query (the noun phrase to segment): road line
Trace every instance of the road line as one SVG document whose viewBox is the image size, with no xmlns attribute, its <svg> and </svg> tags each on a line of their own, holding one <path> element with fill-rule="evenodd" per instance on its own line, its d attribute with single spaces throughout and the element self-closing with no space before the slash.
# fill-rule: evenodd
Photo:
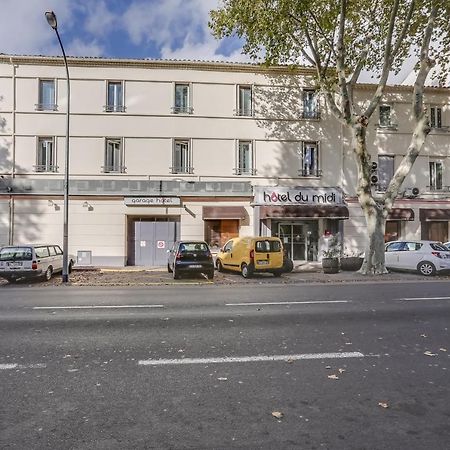
<svg viewBox="0 0 450 450">
<path fill-rule="evenodd" d="M 347 300 L 338 300 L 334 301 L 297 301 L 287 302 L 289 301 L 281 302 L 258 302 L 236 303 L 227 303 L 226 306 L 257 306 L 274 305 L 278 305 L 311 304 L 322 304 L 345 303 L 349 303 L 349 301 Z"/>
<path fill-rule="evenodd" d="M 26 364 L 8 363 L 6 364 L 0 364 L 0 370 L 22 369 L 26 369 L 30 368 L 35 369 L 42 368 L 46 368 L 46 364 L 39 363 L 35 364 Z"/>
<path fill-rule="evenodd" d="M 417 298 L 401 298 L 396 300 L 407 301 L 414 301 L 433 300 L 450 300 L 450 297 L 421 297 Z"/>
<path fill-rule="evenodd" d="M 205 358 L 193 358 L 171 359 L 157 359 L 139 360 L 138 365 L 150 366 L 171 365 L 204 364 L 228 363 L 257 362 L 293 361 L 302 360 L 327 359 L 360 358 L 364 357 L 365 355 L 359 352 L 338 352 L 334 353 L 319 353 L 307 354 L 275 355 L 265 356 L 261 355 L 257 356 L 229 357 Z"/>
<path fill-rule="evenodd" d="M 34 310 L 44 310 L 67 309 L 115 309 L 136 308 L 164 308 L 164 305 L 88 305 L 84 306 L 83 304 L 79 306 L 39 306 L 31 308 Z"/>
</svg>

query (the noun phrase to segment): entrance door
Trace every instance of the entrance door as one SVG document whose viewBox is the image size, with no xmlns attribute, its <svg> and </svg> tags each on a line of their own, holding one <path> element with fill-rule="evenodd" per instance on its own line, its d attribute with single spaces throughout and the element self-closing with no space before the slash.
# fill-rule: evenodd
<svg viewBox="0 0 450 450">
<path fill-rule="evenodd" d="M 317 260 L 318 236 L 318 225 L 317 221 L 300 221 L 302 222 L 290 223 L 280 223 L 278 226 L 278 235 L 282 241 L 284 246 L 287 250 L 288 255 L 292 260 L 301 261 L 313 261 Z"/>
<path fill-rule="evenodd" d="M 177 221 L 173 219 L 166 219 L 155 218 L 151 219 L 135 219 L 130 222 L 129 227 L 128 253 L 129 251 L 128 264 L 139 266 L 165 266 L 167 263 L 167 250 L 171 248 L 173 244 L 178 238 L 178 230 Z"/>
</svg>

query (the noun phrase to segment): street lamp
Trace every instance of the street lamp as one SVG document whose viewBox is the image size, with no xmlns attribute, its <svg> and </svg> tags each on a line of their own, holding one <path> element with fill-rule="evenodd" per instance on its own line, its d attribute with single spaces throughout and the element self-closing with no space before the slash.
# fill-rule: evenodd
<svg viewBox="0 0 450 450">
<path fill-rule="evenodd" d="M 64 189 L 64 213 L 63 236 L 63 260 L 62 281 L 64 283 L 69 281 L 68 254 L 68 220 L 69 198 L 69 140 L 70 118 L 70 79 L 68 66 L 65 52 L 57 27 L 57 19 L 55 13 L 52 11 L 47 11 L 45 14 L 47 21 L 51 28 L 55 30 L 62 52 L 66 71 L 67 87 L 67 101 L 66 124 L 66 141 L 65 164 Z"/>
</svg>

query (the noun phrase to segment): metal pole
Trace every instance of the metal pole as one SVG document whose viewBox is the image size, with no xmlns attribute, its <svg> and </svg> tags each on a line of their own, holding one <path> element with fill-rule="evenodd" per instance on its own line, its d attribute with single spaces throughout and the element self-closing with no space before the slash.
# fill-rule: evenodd
<svg viewBox="0 0 450 450">
<path fill-rule="evenodd" d="M 56 27 L 55 30 L 63 55 L 66 72 L 67 84 L 67 101 L 66 124 L 66 140 L 65 163 L 64 186 L 64 213 L 63 236 L 63 259 L 62 282 L 65 283 L 69 281 L 68 252 L 68 243 L 69 201 L 69 152 L 70 108 L 70 79 L 68 66 L 65 51 L 57 29 Z"/>
</svg>

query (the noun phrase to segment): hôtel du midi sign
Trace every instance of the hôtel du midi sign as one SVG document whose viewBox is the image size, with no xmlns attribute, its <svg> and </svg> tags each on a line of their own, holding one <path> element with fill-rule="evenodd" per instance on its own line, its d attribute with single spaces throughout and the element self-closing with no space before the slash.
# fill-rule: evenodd
<svg viewBox="0 0 450 450">
<path fill-rule="evenodd" d="M 292 205 L 338 205 L 344 203 L 342 191 L 338 188 L 326 188 L 304 187 L 282 187 L 254 186 L 254 205 L 281 205 L 285 206 Z"/>
</svg>

